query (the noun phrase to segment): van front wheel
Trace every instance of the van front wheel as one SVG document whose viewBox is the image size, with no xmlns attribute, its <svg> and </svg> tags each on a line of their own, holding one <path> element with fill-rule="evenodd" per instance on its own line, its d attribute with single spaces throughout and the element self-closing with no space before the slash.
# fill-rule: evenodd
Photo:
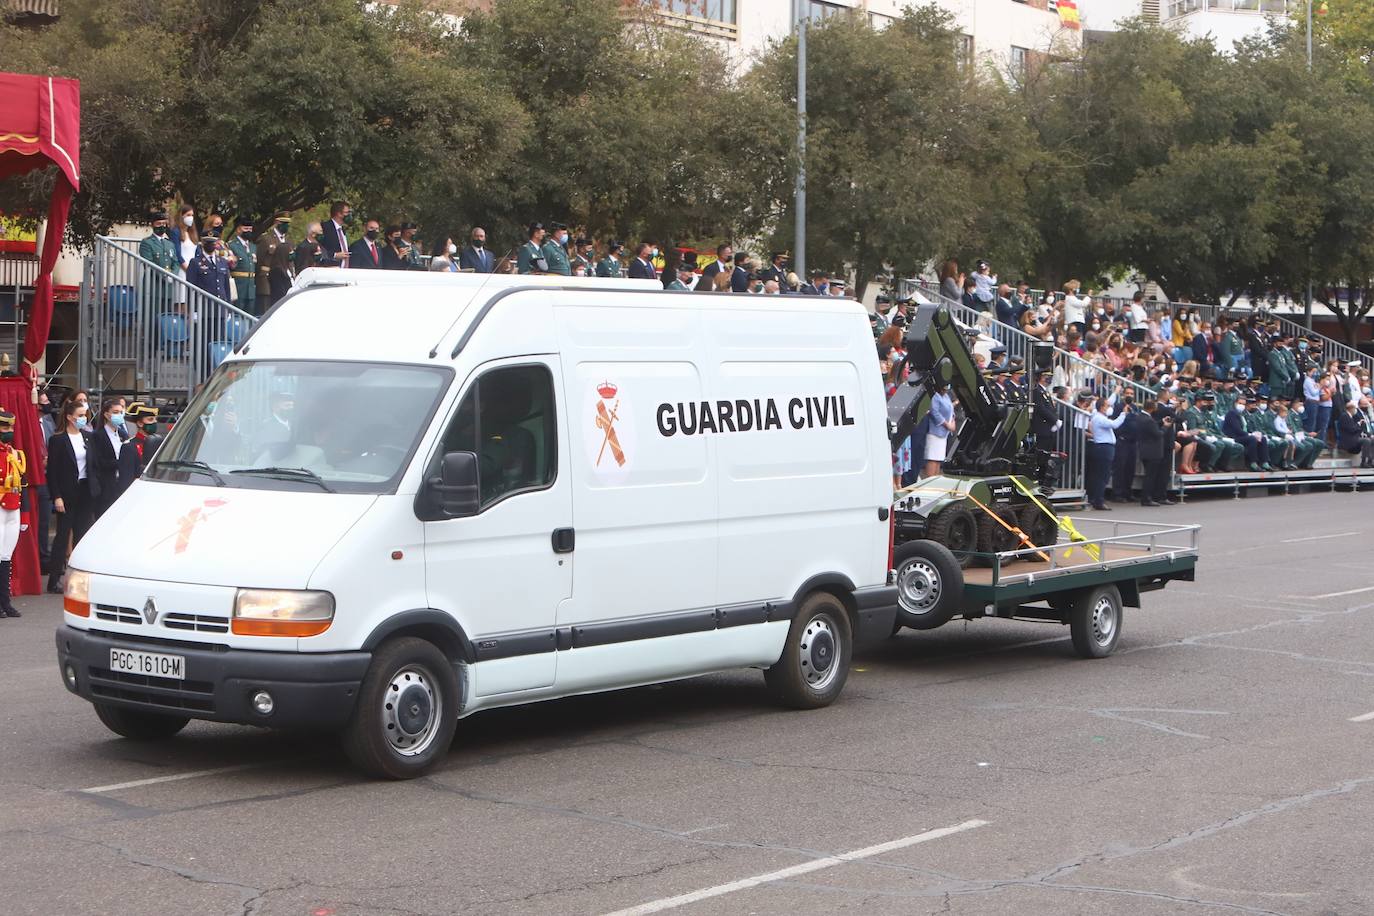
<svg viewBox="0 0 1374 916">
<path fill-rule="evenodd" d="M 446 754 L 455 732 L 459 699 L 458 679 L 453 664 L 436 646 L 420 638 L 402 637 L 384 643 L 375 654 L 361 686 L 353 714 L 343 733 L 344 748 L 353 764 L 367 774 L 380 778 L 405 779 L 423 775 Z"/>
<path fill-rule="evenodd" d="M 852 649 L 851 625 L 847 611 L 838 599 L 827 593 L 817 593 L 804 600 L 791 624 L 782 656 L 776 664 L 765 670 L 765 681 L 770 690 L 783 704 L 800 709 L 812 709 L 827 706 L 839 696 L 848 675 Z"/>
</svg>

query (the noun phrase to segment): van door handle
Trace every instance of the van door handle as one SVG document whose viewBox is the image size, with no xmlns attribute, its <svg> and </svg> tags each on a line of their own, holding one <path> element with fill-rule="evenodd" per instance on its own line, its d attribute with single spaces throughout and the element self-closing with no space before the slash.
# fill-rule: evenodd
<svg viewBox="0 0 1374 916">
<path fill-rule="evenodd" d="M 573 552 L 575 545 L 575 531 L 572 527 L 555 529 L 552 533 L 552 547 L 554 552 L 560 554 Z"/>
</svg>

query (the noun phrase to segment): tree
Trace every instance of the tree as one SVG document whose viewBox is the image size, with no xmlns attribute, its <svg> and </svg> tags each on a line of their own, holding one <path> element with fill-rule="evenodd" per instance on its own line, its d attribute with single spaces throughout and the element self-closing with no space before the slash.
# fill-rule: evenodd
<svg viewBox="0 0 1374 916">
<path fill-rule="evenodd" d="M 484 85 L 482 74 L 454 53 L 450 26 L 413 6 L 396 10 L 344 0 L 224 0 L 210 5 L 192 0 L 134 0 L 116 5 L 90 0 L 64 2 L 59 23 L 39 33 L 0 29 L 0 55 L 12 69 L 77 77 L 83 84 L 83 186 L 73 208 L 71 239 L 86 240 L 115 222 L 144 220 L 150 208 L 175 197 L 199 208 L 261 219 L 278 210 L 300 210 L 343 192 L 413 207 L 442 172 L 478 170 L 518 142 L 526 127 L 522 110 L 509 96 Z M 3 206 L 32 212 L 41 189 L 32 184 L 7 189 Z"/>
<path fill-rule="evenodd" d="M 910 277 L 942 253 L 972 248 L 1013 261 L 1025 260 L 1024 172 L 1031 156 L 1017 121 L 1004 119 L 1005 97 L 996 86 L 982 86 L 958 67 L 955 31 L 947 14 L 931 6 L 909 10 L 882 30 L 875 30 L 863 15 L 836 15 L 810 27 L 808 31 L 807 224 L 809 266 L 835 270 L 853 268 L 859 295 L 878 272 L 892 268 Z M 796 41 L 790 38 L 774 45 L 748 78 L 755 89 L 772 97 L 767 109 L 781 113 L 795 111 Z M 792 237 L 794 216 L 789 181 L 778 200 L 777 244 L 784 247 Z"/>
</svg>

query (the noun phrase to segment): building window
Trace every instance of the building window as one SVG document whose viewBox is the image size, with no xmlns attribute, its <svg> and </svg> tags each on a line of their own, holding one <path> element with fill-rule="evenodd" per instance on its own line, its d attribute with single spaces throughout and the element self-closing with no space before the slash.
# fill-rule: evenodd
<svg viewBox="0 0 1374 916">
<path fill-rule="evenodd" d="M 659 0 L 659 6 L 670 13 L 732 25 L 736 25 L 736 0 Z"/>
<path fill-rule="evenodd" d="M 1011 74 L 1018 79 L 1026 77 L 1028 70 L 1028 59 L 1029 53 L 1028 49 L 1017 46 L 1011 46 L 1010 54 Z"/>
<path fill-rule="evenodd" d="M 806 13 L 811 21 L 818 22 L 848 9 L 835 3 L 824 2 L 824 0 L 807 0 L 806 7 Z"/>
<path fill-rule="evenodd" d="M 973 62 L 973 35 L 961 34 L 955 37 L 956 65 L 961 72 L 968 72 Z"/>
</svg>

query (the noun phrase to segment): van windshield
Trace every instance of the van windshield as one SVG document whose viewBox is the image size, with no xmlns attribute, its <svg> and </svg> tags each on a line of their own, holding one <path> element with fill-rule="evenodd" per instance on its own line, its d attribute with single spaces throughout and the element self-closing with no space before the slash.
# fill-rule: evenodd
<svg viewBox="0 0 1374 916">
<path fill-rule="evenodd" d="M 203 485 L 266 489 L 293 489 L 354 493 L 383 493 L 395 488 L 452 375 L 446 368 L 351 362 L 257 361 L 224 364 L 189 405 L 155 456 L 146 477 Z"/>
</svg>

